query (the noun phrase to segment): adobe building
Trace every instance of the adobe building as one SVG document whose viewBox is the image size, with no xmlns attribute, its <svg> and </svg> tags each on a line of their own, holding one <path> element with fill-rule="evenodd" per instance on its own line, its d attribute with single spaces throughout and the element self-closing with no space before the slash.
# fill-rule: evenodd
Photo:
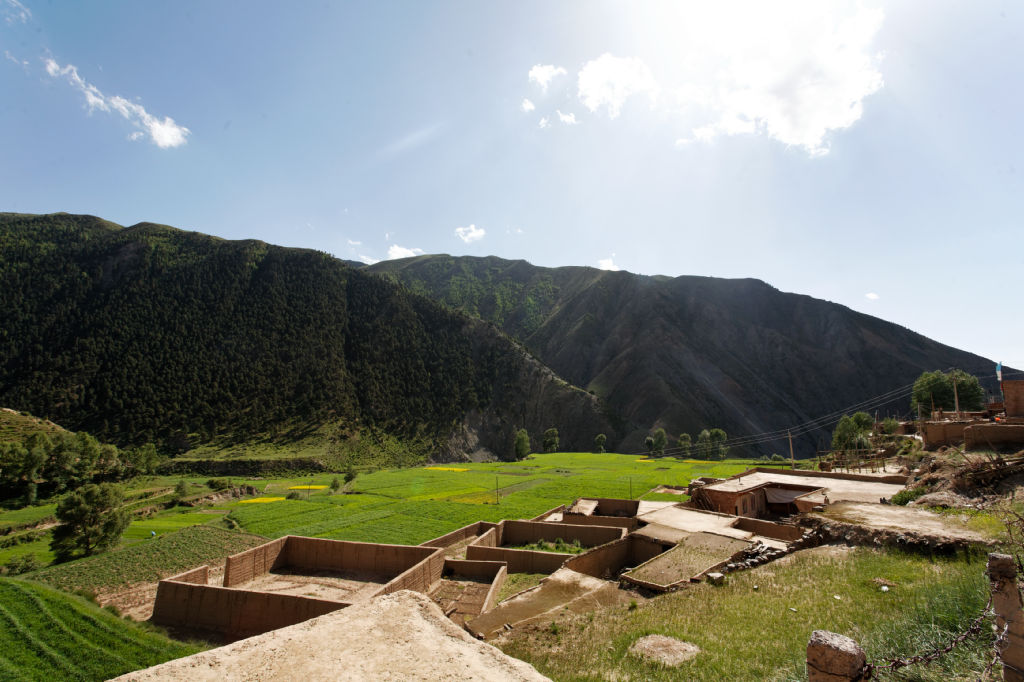
<svg viewBox="0 0 1024 682">
<path fill-rule="evenodd" d="M 758 467 L 739 474 L 728 479 L 696 485 L 692 490 L 691 506 L 730 515 L 755 518 L 778 517 L 809 511 L 829 503 L 842 501 L 878 503 L 882 498 L 889 499 L 906 485 L 907 476 L 891 474 L 856 474 L 832 472 L 812 472 Z"/>
</svg>

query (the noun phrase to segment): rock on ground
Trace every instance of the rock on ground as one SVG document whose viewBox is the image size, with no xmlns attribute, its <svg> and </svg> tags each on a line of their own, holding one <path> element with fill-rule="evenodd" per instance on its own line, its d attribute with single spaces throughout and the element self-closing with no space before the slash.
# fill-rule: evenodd
<svg viewBox="0 0 1024 682">
<path fill-rule="evenodd" d="M 648 635 L 635 641 L 629 650 L 631 654 L 669 666 L 676 666 L 696 656 L 701 651 L 696 645 L 663 635 Z"/>
<path fill-rule="evenodd" d="M 359 604 L 301 623 L 116 678 L 123 681 L 164 680 L 198 682 L 296 680 L 311 682 L 322 680 L 489 680 L 524 682 L 548 680 L 527 663 L 508 656 L 491 645 L 476 640 L 445 617 L 439 607 L 424 595 L 409 591 L 400 591 L 363 604 Z"/>
</svg>

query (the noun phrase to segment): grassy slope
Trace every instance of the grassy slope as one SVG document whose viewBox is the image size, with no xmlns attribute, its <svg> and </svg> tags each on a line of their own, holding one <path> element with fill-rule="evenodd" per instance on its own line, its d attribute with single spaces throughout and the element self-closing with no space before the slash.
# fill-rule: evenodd
<svg viewBox="0 0 1024 682">
<path fill-rule="evenodd" d="M 197 652 L 198 648 L 175 641 L 142 626 L 123 620 L 79 597 L 63 594 L 49 587 L 15 579 L 0 579 L 0 679 L 13 681 L 30 680 L 101 680 Z"/>
<path fill-rule="evenodd" d="M 499 645 L 505 652 L 536 665 L 539 671 L 557 680 L 641 679 L 646 680 L 804 680 L 805 649 L 812 630 L 827 629 L 851 636 L 867 649 L 869 660 L 884 656 L 917 654 L 946 641 L 963 630 L 985 604 L 987 589 L 983 561 L 941 560 L 863 549 L 849 551 L 824 548 L 793 555 L 787 559 L 729 577 L 725 587 L 716 588 L 704 583 L 645 602 L 633 610 L 618 608 L 561 620 L 557 625 L 514 634 Z M 980 643 L 958 649 L 940 663 L 911 669 L 914 676 L 901 679 L 937 680 L 974 679 L 987 662 L 985 646 L 992 641 L 987 632 Z M 635 639 L 650 634 L 664 634 L 698 645 L 703 653 L 674 669 L 642 661 L 626 653 Z M 872 580 L 878 576 L 898 584 L 884 594 Z"/>
<path fill-rule="evenodd" d="M 248 534 L 229 531 L 209 526 L 193 526 L 167 535 L 95 556 L 45 568 L 27 575 L 31 579 L 68 591 L 79 589 L 95 590 L 99 588 L 153 581 L 210 561 L 219 561 L 224 557 L 263 543 L 265 538 Z"/>
<path fill-rule="evenodd" d="M 36 433 L 53 434 L 67 432 L 63 428 L 49 421 L 11 410 L 3 407 L 0 411 L 0 442 L 21 442 Z"/>
</svg>

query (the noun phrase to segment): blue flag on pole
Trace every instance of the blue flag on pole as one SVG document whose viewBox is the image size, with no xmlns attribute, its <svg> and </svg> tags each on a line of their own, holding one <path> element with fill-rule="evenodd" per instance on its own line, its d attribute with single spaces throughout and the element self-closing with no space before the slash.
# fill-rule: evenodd
<svg viewBox="0 0 1024 682">
<path fill-rule="evenodd" d="M 1002 368 L 1001 361 L 997 363 L 996 372 L 997 380 L 1001 382 L 1002 380 Z"/>
</svg>

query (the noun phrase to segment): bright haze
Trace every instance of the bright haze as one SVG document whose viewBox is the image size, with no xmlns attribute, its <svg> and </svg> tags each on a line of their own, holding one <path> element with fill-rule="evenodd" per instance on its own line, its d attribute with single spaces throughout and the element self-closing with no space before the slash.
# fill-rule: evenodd
<svg viewBox="0 0 1024 682">
<path fill-rule="evenodd" d="M 148 220 L 234 239 L 255 238 L 282 245 L 309 247 L 363 262 L 437 252 L 522 258 L 543 266 L 583 265 L 651 274 L 759 278 L 780 289 L 835 301 L 1011 366 L 1024 367 L 1024 303 L 1019 285 L 1024 271 L 1024 145 L 1020 131 L 1024 97 L 1024 6 L 1014 2 L 762 2 L 164 2 L 45 3 L 32 0 L 0 0 L 0 211 L 89 213 L 126 225 Z"/>
</svg>

